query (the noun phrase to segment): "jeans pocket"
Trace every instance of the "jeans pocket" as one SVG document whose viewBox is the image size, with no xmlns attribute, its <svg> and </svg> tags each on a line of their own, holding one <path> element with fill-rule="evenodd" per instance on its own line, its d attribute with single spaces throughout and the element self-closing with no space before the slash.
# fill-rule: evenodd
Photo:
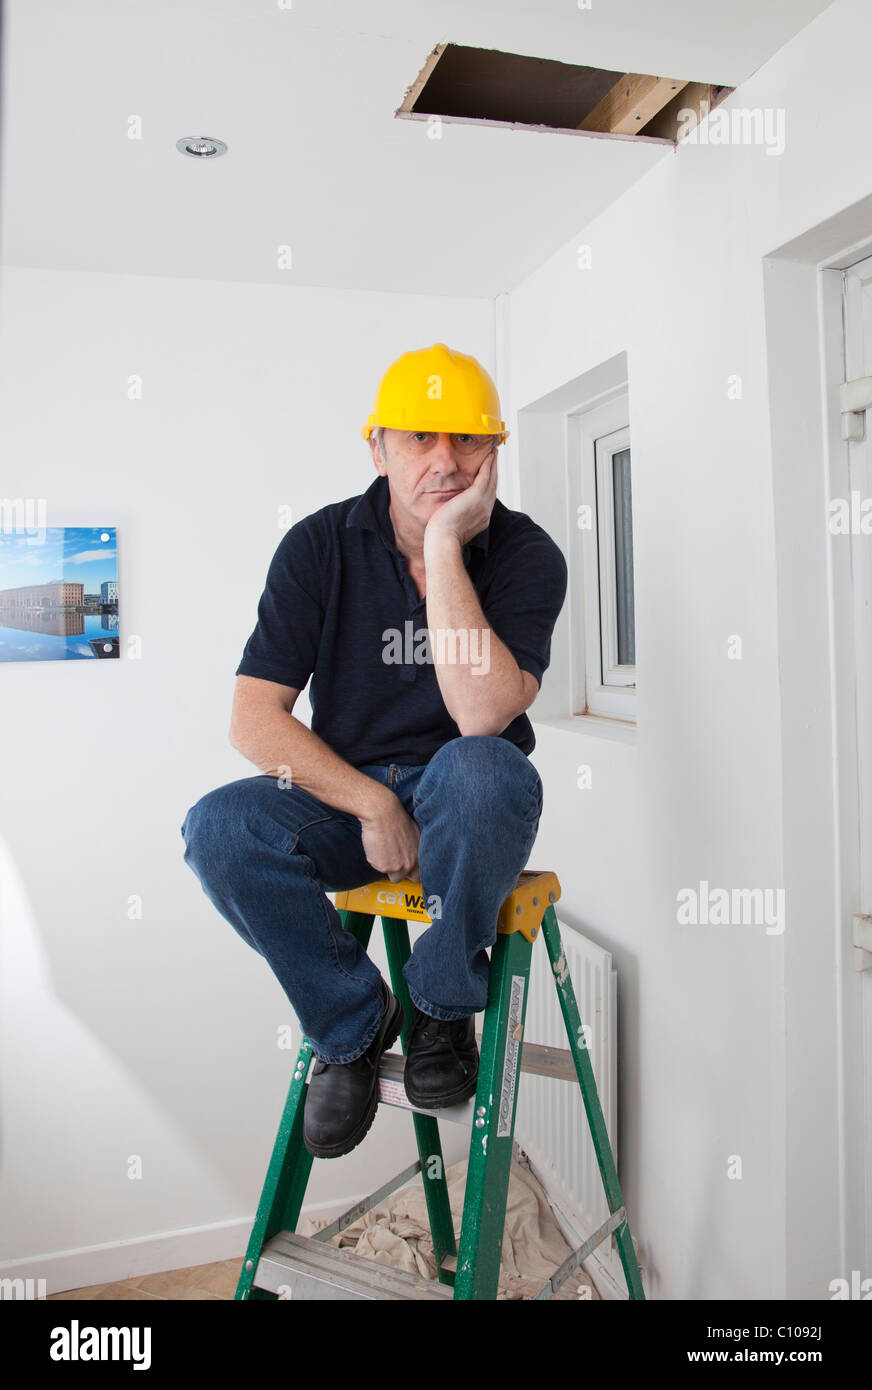
<svg viewBox="0 0 872 1390">
<path fill-rule="evenodd" d="M 291 843 L 286 852 L 289 854 L 295 854 L 297 850 L 298 841 L 301 834 L 315 826 L 332 820 L 333 816 L 319 816 L 311 819 L 304 824 L 298 827 L 293 831 Z"/>
</svg>

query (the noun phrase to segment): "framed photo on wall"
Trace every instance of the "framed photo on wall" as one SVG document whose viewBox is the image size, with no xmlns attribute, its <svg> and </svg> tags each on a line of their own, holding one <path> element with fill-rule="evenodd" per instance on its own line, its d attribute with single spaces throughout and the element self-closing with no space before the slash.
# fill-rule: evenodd
<svg viewBox="0 0 872 1390">
<path fill-rule="evenodd" d="M 0 662 L 110 659 L 119 657 L 117 548 L 115 527 L 0 528 Z"/>
</svg>

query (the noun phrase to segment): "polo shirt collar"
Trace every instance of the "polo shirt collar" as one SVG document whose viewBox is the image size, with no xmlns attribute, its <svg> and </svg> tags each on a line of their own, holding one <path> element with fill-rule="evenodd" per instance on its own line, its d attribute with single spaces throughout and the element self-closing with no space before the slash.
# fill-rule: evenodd
<svg viewBox="0 0 872 1390">
<path fill-rule="evenodd" d="M 390 496 L 389 481 L 386 476 L 378 475 L 372 484 L 357 500 L 349 512 L 346 521 L 347 526 L 356 525 L 380 534 L 385 541 L 396 549 L 396 546 L 389 514 Z M 490 531 L 490 524 L 474 536 L 462 549 L 466 555 L 470 545 L 475 546 L 481 550 L 483 554 L 487 554 Z"/>
</svg>

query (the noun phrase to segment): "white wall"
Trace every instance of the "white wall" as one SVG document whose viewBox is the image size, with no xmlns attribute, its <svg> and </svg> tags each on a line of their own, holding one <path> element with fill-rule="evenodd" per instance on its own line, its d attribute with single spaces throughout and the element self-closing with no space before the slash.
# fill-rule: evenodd
<svg viewBox="0 0 872 1390">
<path fill-rule="evenodd" d="M 777 156 L 758 146 L 682 146 L 510 294 L 500 306 L 502 386 L 512 403 L 514 497 L 566 545 L 569 532 L 560 448 L 518 458 L 519 413 L 622 351 L 628 354 L 633 477 L 638 728 L 630 739 L 601 724 L 537 725 L 537 759 L 547 793 L 534 866 L 558 871 L 562 885 L 561 917 L 613 950 L 619 975 L 620 1165 L 625 1197 L 655 1298 L 828 1297 L 828 1281 L 840 1274 L 836 990 L 839 950 L 832 844 L 818 834 L 833 788 L 803 772 L 803 746 L 794 739 L 789 770 L 792 794 L 806 796 L 817 825 L 801 827 L 797 802 L 782 805 L 782 700 L 803 698 L 803 726 L 814 766 L 829 764 L 829 655 L 823 608 L 799 587 L 777 586 L 775 513 L 801 495 L 804 530 L 782 531 L 783 557 L 822 599 L 826 592 L 824 472 L 815 440 L 778 468 L 783 497 L 773 496 L 762 257 L 872 190 L 866 114 L 872 12 L 855 0 L 832 6 L 731 96 L 725 106 L 785 108 L 786 148 Z M 785 933 L 767 935 L 764 926 L 679 926 L 677 892 L 706 879 L 712 887 L 788 889 Z M 781 371 L 791 407 L 807 420 L 817 362 L 809 355 Z M 780 643 L 786 632 L 803 664 L 790 666 L 791 690 L 781 689 Z M 543 692 L 543 705 L 570 707 L 556 675 Z M 576 767 L 592 766 L 592 789 L 576 789 Z M 742 636 L 742 660 L 726 659 L 731 634 Z M 727 1177 L 730 1155 L 742 1157 L 742 1180 Z M 728 378 L 741 376 L 741 400 L 728 397 Z M 577 266 L 581 245 L 591 246 L 592 267 Z M 568 639 L 564 609 L 555 666 Z M 793 838 L 781 836 L 785 809 Z"/>
<path fill-rule="evenodd" d="M 122 659 L 115 663 L 25 663 L 1 667 L 0 945 L 4 986 L 0 1108 L 3 1135 L 0 1261 L 27 1260 L 26 1273 L 48 1279 L 50 1291 L 243 1253 L 300 1038 L 290 1006 L 267 966 L 217 913 L 182 857 L 181 822 L 205 790 L 257 772 L 226 740 L 234 676 L 280 532 L 277 509 L 290 504 L 294 520 L 329 502 L 362 492 L 376 475 L 360 432 L 382 370 L 402 351 L 442 339 L 494 366 L 492 301 L 341 292 L 6 268 L 0 304 L 0 375 L 4 496 L 46 498 L 48 524 L 117 525 Z M 417 1156 L 408 1115 L 382 1106 L 366 1143 L 342 1160 L 314 1165 L 307 1206 L 360 1197 Z M 185 1230 L 198 1235 L 52 1259 L 50 1255 Z M 469 1133 L 451 1129 L 444 1144 L 447 1162 L 465 1156 Z M 277 1029 L 294 1025 L 294 1052 L 277 1048 Z M 128 896 L 142 895 L 142 921 L 127 919 Z M 124 656 L 130 635 L 141 637 L 142 659 Z M 142 377 L 142 401 L 127 399 L 131 375 Z M 142 1179 L 127 1177 L 129 1156 L 142 1159 Z"/>
</svg>

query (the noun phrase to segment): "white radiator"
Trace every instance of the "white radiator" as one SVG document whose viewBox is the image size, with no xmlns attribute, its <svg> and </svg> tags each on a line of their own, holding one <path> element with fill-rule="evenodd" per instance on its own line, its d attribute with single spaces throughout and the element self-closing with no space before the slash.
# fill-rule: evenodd
<svg viewBox="0 0 872 1390">
<path fill-rule="evenodd" d="M 578 1245 L 608 1218 L 609 1212 L 579 1086 L 573 1082 L 522 1072 L 514 1136 L 528 1157 L 555 1210 L 578 1236 Z M 563 949 L 587 1038 L 600 1101 L 613 1152 L 617 1157 L 616 1033 L 617 975 L 609 952 L 559 921 Z M 541 933 L 533 947 L 524 1041 L 568 1050 L 568 1041 L 545 942 Z M 613 1235 L 597 1249 L 596 1256 L 614 1274 L 618 1269 Z"/>
</svg>

